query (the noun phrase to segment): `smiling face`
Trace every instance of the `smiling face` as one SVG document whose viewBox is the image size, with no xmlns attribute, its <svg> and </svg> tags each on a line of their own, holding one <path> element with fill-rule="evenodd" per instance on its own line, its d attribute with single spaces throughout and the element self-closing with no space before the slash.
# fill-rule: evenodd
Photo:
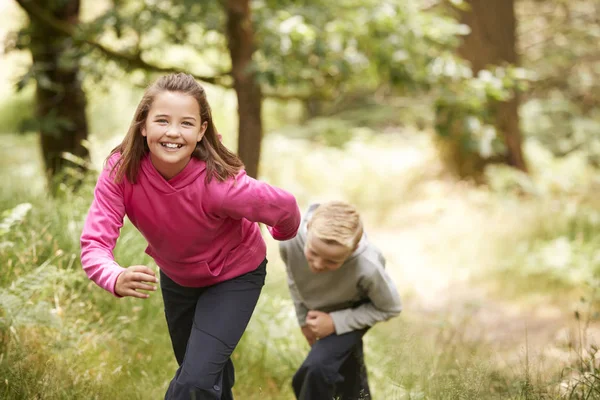
<svg viewBox="0 0 600 400">
<path fill-rule="evenodd" d="M 313 273 L 319 273 L 327 271 L 333 271 L 339 269 L 350 255 L 354 251 L 338 243 L 329 241 L 324 241 L 317 237 L 314 233 L 309 230 L 304 251 L 309 267 Z"/>
<path fill-rule="evenodd" d="M 164 91 L 155 96 L 145 122 L 141 129 L 142 135 L 146 137 L 152 163 L 159 173 L 167 180 L 172 178 L 182 171 L 190 160 L 197 143 L 201 140 L 207 127 L 207 122 L 200 121 L 200 107 L 197 100 L 192 96 L 178 92 Z"/>
</svg>

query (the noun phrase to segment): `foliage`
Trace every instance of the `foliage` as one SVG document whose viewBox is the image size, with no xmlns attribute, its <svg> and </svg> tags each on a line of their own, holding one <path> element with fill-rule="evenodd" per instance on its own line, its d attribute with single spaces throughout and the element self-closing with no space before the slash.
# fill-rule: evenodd
<svg viewBox="0 0 600 400">
<path fill-rule="evenodd" d="M 275 96 L 328 98 L 332 100 L 360 88 L 374 90 L 380 87 L 416 88 L 428 84 L 427 67 L 440 51 L 456 43 L 456 35 L 465 30 L 451 19 L 435 12 L 422 10 L 420 2 L 413 0 L 364 1 L 348 0 L 334 3 L 317 0 L 299 2 L 260 1 L 252 4 L 256 34 L 255 68 L 266 92 Z M 142 2 L 138 0 L 118 0 L 112 7 L 99 3 L 86 6 L 86 21 L 69 30 L 74 39 L 73 55 L 80 60 L 86 75 L 98 81 L 108 77 L 124 78 L 114 66 L 147 71 L 174 68 L 187 70 L 208 81 L 229 86 L 232 80 L 227 76 L 230 67 L 224 30 L 225 18 L 219 3 L 175 2 Z M 12 43 L 13 48 L 23 48 L 29 40 L 29 29 L 23 28 Z M 45 83 L 34 67 L 17 86 L 22 87 L 34 77 Z M 133 76 L 134 81 L 143 84 L 148 78 L 138 74 Z"/>
<path fill-rule="evenodd" d="M 494 101 L 510 97 L 515 90 L 523 93 L 523 127 L 526 135 L 534 136 L 556 154 L 563 155 L 576 149 L 589 148 L 588 161 L 597 164 L 600 147 L 596 133 L 598 125 L 596 90 L 598 54 L 592 44 L 598 36 L 598 22 L 592 18 L 597 6 L 588 1 L 544 1 L 530 0 L 517 3 L 519 37 L 517 41 L 523 69 L 510 67 L 486 70 L 474 77 L 451 55 L 461 36 L 468 33 L 468 28 L 458 24 L 443 8 L 440 1 L 389 0 L 384 2 L 346 0 L 334 3 L 312 0 L 297 2 L 261 1 L 252 3 L 256 36 L 255 69 L 266 93 L 270 96 L 286 98 L 299 97 L 311 101 L 343 104 L 344 99 L 357 92 L 369 97 L 422 93 L 432 90 L 437 99 L 435 107 L 455 110 L 436 122 L 442 136 L 447 134 L 455 121 L 461 121 L 460 137 L 456 138 L 466 150 L 487 159 L 503 152 L 503 145 L 490 122 Z M 230 86 L 232 81 L 228 74 L 230 64 L 224 31 L 225 19 L 219 3 L 119 0 L 112 5 L 107 2 L 84 2 L 84 22 L 75 28 L 73 51 L 77 53 L 86 76 L 94 80 L 94 88 L 105 85 L 110 80 L 130 79 L 137 85 L 145 85 L 150 78 L 148 71 L 173 68 L 189 70 L 209 82 Z M 24 48 L 30 33 L 26 27 L 10 42 L 14 48 Z M 18 85 L 23 86 L 40 71 L 31 70 Z M 138 71 L 126 77 L 121 68 Z M 455 7 L 465 2 L 453 1 Z"/>
<path fill-rule="evenodd" d="M 27 198 L 20 192 L 1 193 L 1 209 L 12 209 L 25 200 L 33 206 L 24 218 L 12 218 L 11 229 L 1 238 L 15 244 L 0 249 L 0 259 L 7 260 L 0 282 L 1 293 L 16 295 L 33 280 L 37 289 L 30 299 L 34 324 L 13 324 L 15 333 L 1 325 L 0 376 L 8 381 L 0 393 L 14 399 L 34 398 L 42 393 L 49 399 L 77 397 L 103 399 L 161 397 L 176 368 L 164 320 L 160 292 L 154 293 L 148 300 L 116 299 L 85 279 L 78 260 L 78 235 L 92 195 L 92 177 L 77 193 L 64 192 L 61 198 L 50 198 L 31 192 Z M 527 375 L 520 369 L 505 368 L 495 364 L 491 344 L 473 334 L 480 329 L 478 321 L 457 311 L 431 319 L 408 307 L 402 317 L 374 328 L 365 340 L 370 377 L 374 395 L 384 398 L 464 399 L 520 399 L 553 398 L 554 369 L 543 376 Z M 428 182 L 426 169 L 437 168 L 431 159 L 419 159 L 414 151 L 429 148 L 411 135 L 389 134 L 356 138 L 346 144 L 346 151 L 273 134 L 266 141 L 271 168 L 265 169 L 265 179 L 295 192 L 303 208 L 315 198 L 335 197 L 348 199 L 359 205 L 374 234 L 404 226 L 418 228 L 417 224 L 398 213 L 399 206 L 428 203 L 423 194 L 432 192 L 433 182 Z M 256 312 L 234 356 L 237 368 L 236 396 L 249 399 L 277 399 L 291 397 L 290 378 L 308 349 L 296 324 L 275 242 L 268 240 L 269 274 Z M 128 221 L 123 228 L 114 256 L 124 265 L 143 263 L 156 267 L 143 253 L 146 243 Z M 11 169 L 1 169 L 9 191 L 17 187 L 12 174 L 19 170 L 16 162 Z M 498 209 L 506 207 L 501 199 L 508 194 L 499 190 L 489 198 Z M 445 260 L 464 250 L 452 244 L 445 244 Z M 471 207 L 469 213 L 482 212 L 489 222 L 489 206 L 479 204 L 479 208 Z M 482 242 L 495 242 L 499 237 L 478 232 Z M 485 251 L 487 263 L 507 258 Z M 45 271 L 53 271 L 49 279 L 34 278 Z M 444 242 L 436 231 L 432 243 Z M 394 253 L 389 253 L 390 269 L 394 268 Z M 460 242 L 475 242 L 475 238 L 459 237 Z M 477 260 L 470 260 L 471 266 L 482 267 Z M 580 236 L 578 224 L 572 238 Z M 339 169 L 326 168 L 332 164 L 344 167 Z M 539 192 L 551 197 L 556 192 Z M 402 297 L 411 305 L 410 296 Z M 415 190 L 421 184 L 424 191 Z"/>
<path fill-rule="evenodd" d="M 461 229 L 466 221 L 452 221 L 452 238 L 433 231 L 428 246 L 442 246 L 447 267 L 453 267 L 452 260 L 464 260 L 502 290 L 522 296 L 555 293 L 561 305 L 569 293 L 587 285 L 597 289 L 600 271 L 596 164 L 600 150 L 598 138 L 598 81 L 596 5 L 591 1 L 529 0 L 517 2 L 520 30 L 519 44 L 523 69 L 510 66 L 486 69 L 474 77 L 452 51 L 465 28 L 438 10 L 440 1 L 262 1 L 252 2 L 258 43 L 254 67 L 268 95 L 330 101 L 338 114 L 333 118 L 315 118 L 300 127 L 279 126 L 266 140 L 264 178 L 295 193 L 302 207 L 319 198 L 344 198 L 358 205 L 371 225 L 382 230 L 420 229 L 421 220 L 441 220 L 458 202 L 431 205 L 427 194 L 442 192 L 443 184 L 477 199 L 467 205 L 465 215 L 481 214 L 486 223 L 469 237 Z M 112 298 L 89 282 L 80 270 L 78 236 L 92 193 L 94 174 L 75 192 L 65 183 L 54 200 L 37 190 L 32 137 L 18 138 L 26 147 L 12 147 L 12 135 L 5 135 L 2 175 L 5 189 L 1 192 L 0 255 L 3 265 L 0 281 L 0 380 L 5 382 L 0 398 L 99 398 L 160 398 L 175 368 L 158 292 L 146 302 Z M 576 363 L 553 365 L 548 374 L 537 378 L 528 371 L 496 365 L 491 344 L 473 336 L 478 321 L 457 318 L 455 311 L 434 322 L 408 308 L 402 317 L 371 331 L 366 343 L 373 386 L 382 398 L 584 398 L 598 389 L 597 349 L 580 346 Z M 127 79 L 141 87 L 151 78 L 147 71 L 182 67 L 225 87 L 231 85 L 222 11 L 218 2 L 116 0 L 112 3 L 86 2 L 85 20 L 75 31 L 73 44 L 93 90 L 110 89 L 109 81 Z M 454 110 L 437 121 L 439 133 L 447 135 L 458 120 L 461 145 L 485 159 L 503 152 L 492 123 L 493 104 L 519 92 L 525 101 L 522 111 L 524 132 L 531 138 L 524 146 L 532 167 L 530 176 L 501 166 L 486 167 L 487 186 L 471 190 L 459 184 L 428 180 L 444 172 L 421 134 L 396 129 L 404 120 L 392 104 L 405 96 L 410 102 L 435 97 L 438 110 Z M 257 312 L 234 357 L 238 370 L 237 394 L 250 399 L 288 398 L 290 377 L 308 349 L 295 325 L 280 263 L 275 255 Z M 122 264 L 153 263 L 143 253 L 145 240 L 126 222 L 115 255 Z M 107 126 L 100 108 L 93 108 L 99 131 L 117 129 Z M 25 28 L 13 43 L 19 49 L 27 43 L 29 32 Z M 425 210 L 412 220 L 402 206 Z M 32 110 L 17 102 L 13 109 L 25 114 Z M 107 48 L 119 53 L 121 57 L 107 55 Z M 25 86 L 34 71 L 19 84 Z M 268 253 L 277 254 L 271 242 Z"/>
<path fill-rule="evenodd" d="M 597 165 L 599 152 L 598 122 L 600 118 L 597 110 L 600 103 L 600 53 L 594 44 L 600 36 L 600 22 L 597 17 L 600 7 L 597 2 L 582 0 L 568 1 L 564 0 L 542 1 L 529 0 L 516 3 L 519 22 L 519 38 L 518 43 L 523 67 L 536 72 L 537 80 L 525 97 L 526 103 L 523 108 L 523 126 L 526 134 L 536 138 L 556 155 L 564 155 L 577 150 L 588 150 L 588 160 Z"/>
<path fill-rule="evenodd" d="M 261 2 L 256 8 L 258 47 L 259 51 L 256 58 L 257 69 L 264 82 L 273 88 L 281 88 L 284 94 L 298 92 L 309 97 L 335 99 L 361 89 L 373 91 L 381 87 L 405 89 L 423 87 L 428 81 L 425 67 L 435 59 L 437 52 L 455 42 L 455 35 L 460 29 L 455 22 L 438 14 L 422 11 L 418 2 L 410 0 L 374 1 L 361 1 L 349 0 L 334 3 L 314 0 L 302 2 Z"/>
<path fill-rule="evenodd" d="M 598 6 L 593 2 L 583 0 L 577 1 L 554 0 L 550 1 L 529 0 L 516 2 L 518 36 L 516 44 L 520 59 L 520 68 L 489 69 L 473 77 L 450 56 L 441 55 L 431 73 L 440 76 L 436 71 L 448 69 L 450 73 L 444 73 L 438 87 L 442 93 L 435 104 L 441 117 L 436 126 L 443 137 L 453 130 L 460 132 L 452 140 L 460 142 L 465 154 L 475 154 L 484 159 L 503 153 L 503 146 L 492 127 L 489 117 L 494 114 L 494 101 L 507 99 L 518 93 L 523 104 L 521 113 L 523 132 L 526 137 L 534 137 L 555 154 L 561 156 L 574 151 L 586 150 L 588 162 L 597 165 L 600 148 L 598 134 L 597 91 L 599 54 L 596 47 L 589 44 L 597 40 L 600 25 L 597 19 Z M 482 85 L 481 77 L 493 86 Z M 449 75 L 455 75 L 458 79 L 448 81 Z M 460 121 L 457 128 L 451 121 Z M 482 169 L 484 164 L 476 168 Z"/>
<path fill-rule="evenodd" d="M 0 103 L 0 122 L 0 134 L 4 134 L 18 132 L 23 132 L 27 131 L 27 122 L 33 120 L 33 94 L 31 90 L 27 90 L 15 95 L 11 96 Z"/>
<path fill-rule="evenodd" d="M 430 67 L 431 75 L 439 79 L 440 87 L 435 104 L 437 116 L 436 127 L 437 133 L 443 137 L 448 138 L 459 135 L 455 140 L 460 141 L 464 150 L 477 154 L 483 158 L 488 158 L 505 153 L 504 139 L 498 135 L 495 126 L 495 103 L 510 100 L 516 93 L 526 90 L 532 78 L 531 74 L 520 68 L 510 67 L 496 67 L 479 71 L 477 76 L 473 77 L 471 69 L 462 61 L 451 55 L 439 59 Z"/>
<path fill-rule="evenodd" d="M 504 250 L 510 256 L 497 265 L 494 272 L 510 280 L 517 293 L 527 284 L 528 279 L 535 278 L 537 283 L 534 287 L 528 287 L 522 294 L 532 294 L 542 291 L 581 287 L 585 285 L 597 286 L 597 280 L 600 275 L 600 261 L 598 249 L 600 238 L 597 234 L 600 217 L 597 200 L 598 184 L 597 170 L 586 162 L 586 152 L 574 152 L 565 157 L 558 157 L 534 139 L 529 139 L 524 146 L 526 156 L 531 160 L 532 168 L 529 175 L 500 165 L 486 167 L 486 175 L 488 186 L 492 191 L 519 203 L 530 211 L 521 216 L 523 228 L 506 246 Z"/>
<path fill-rule="evenodd" d="M 18 205 L 11 210 L 4 210 L 0 215 L 4 218 L 0 222 L 0 238 L 8 233 L 11 227 L 17 223 L 21 222 L 31 208 L 31 204 L 27 203 L 23 203 Z M 2 242 L 1 247 L 9 246 L 14 244 L 11 242 Z"/>
</svg>

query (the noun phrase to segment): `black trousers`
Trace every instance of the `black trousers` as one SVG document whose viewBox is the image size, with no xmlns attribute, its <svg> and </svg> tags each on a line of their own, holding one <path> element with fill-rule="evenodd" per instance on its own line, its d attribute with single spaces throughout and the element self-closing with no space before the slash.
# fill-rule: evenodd
<svg viewBox="0 0 600 400">
<path fill-rule="evenodd" d="M 234 367 L 230 357 L 246 328 L 254 310 L 265 281 L 267 259 L 255 270 L 235 278 L 209 287 L 197 288 L 184 287 L 175 283 L 161 271 L 160 278 L 166 318 L 173 348 L 179 367 L 174 376 L 165 395 L 165 400 L 233 400 L 232 388 L 235 380 Z"/>
<path fill-rule="evenodd" d="M 333 399 L 348 400 L 371 399 L 363 351 L 363 343 L 362 339 L 367 329 L 339 335 L 333 334 L 318 341 L 313 345 L 308 355 L 293 377 L 292 385 L 296 398 L 300 400 L 329 400 Z"/>
</svg>

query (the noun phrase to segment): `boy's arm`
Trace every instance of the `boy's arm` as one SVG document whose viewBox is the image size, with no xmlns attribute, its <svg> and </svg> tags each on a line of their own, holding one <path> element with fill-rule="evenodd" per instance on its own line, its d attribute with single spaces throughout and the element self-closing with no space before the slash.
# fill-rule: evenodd
<svg viewBox="0 0 600 400">
<path fill-rule="evenodd" d="M 400 297 L 392 280 L 382 267 L 378 267 L 368 276 L 362 279 L 359 285 L 366 293 L 370 301 L 355 308 L 349 308 L 329 313 L 333 320 L 336 332 L 338 335 L 372 326 L 376 323 L 387 320 L 400 314 L 402 307 Z"/>
<path fill-rule="evenodd" d="M 282 242 L 279 245 L 280 254 L 283 261 L 286 267 L 287 273 L 287 281 L 291 297 L 294 304 L 295 309 L 298 322 L 301 327 L 306 325 L 306 318 L 308 311 L 308 309 L 301 299 L 300 295 L 297 288 L 292 276 L 291 269 L 288 262 L 286 243 Z"/>
</svg>

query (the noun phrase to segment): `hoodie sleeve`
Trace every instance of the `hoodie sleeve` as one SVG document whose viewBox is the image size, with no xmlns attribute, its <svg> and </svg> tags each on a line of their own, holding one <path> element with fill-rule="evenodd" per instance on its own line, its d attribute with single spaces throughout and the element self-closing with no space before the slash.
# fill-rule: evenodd
<svg viewBox="0 0 600 400">
<path fill-rule="evenodd" d="M 333 320 L 336 332 L 338 335 L 372 326 L 377 323 L 387 320 L 400 314 L 402 307 L 400 297 L 393 282 L 381 264 L 376 266 L 368 276 L 363 277 L 359 283 L 359 287 L 368 297 L 369 301 L 355 308 L 350 308 L 337 311 L 330 313 Z"/>
<path fill-rule="evenodd" d="M 288 288 L 294 305 L 297 318 L 298 322 L 301 327 L 306 325 L 306 317 L 308 313 L 308 307 L 304 303 L 301 298 L 300 294 L 295 283 L 288 260 L 287 254 L 286 243 L 283 242 L 279 244 L 280 255 L 286 267 Z"/>
<path fill-rule="evenodd" d="M 295 197 L 286 191 L 250 177 L 242 169 L 235 179 L 227 182 L 228 186 L 222 193 L 222 199 L 220 205 L 216 211 L 218 215 L 225 216 L 235 219 L 244 218 L 254 222 L 264 223 L 275 240 L 289 240 L 295 236 L 299 227 L 301 218 L 300 213 Z"/>
<path fill-rule="evenodd" d="M 110 168 L 108 164 L 101 172 L 94 191 L 94 198 L 88 213 L 80 240 L 81 248 L 81 260 L 83 269 L 89 278 L 99 286 L 116 296 L 114 289 L 117 278 L 124 269 L 115 262 L 113 253 L 123 222 L 125 211 L 123 193 L 123 185 L 115 184 L 110 175 Z"/>
</svg>

